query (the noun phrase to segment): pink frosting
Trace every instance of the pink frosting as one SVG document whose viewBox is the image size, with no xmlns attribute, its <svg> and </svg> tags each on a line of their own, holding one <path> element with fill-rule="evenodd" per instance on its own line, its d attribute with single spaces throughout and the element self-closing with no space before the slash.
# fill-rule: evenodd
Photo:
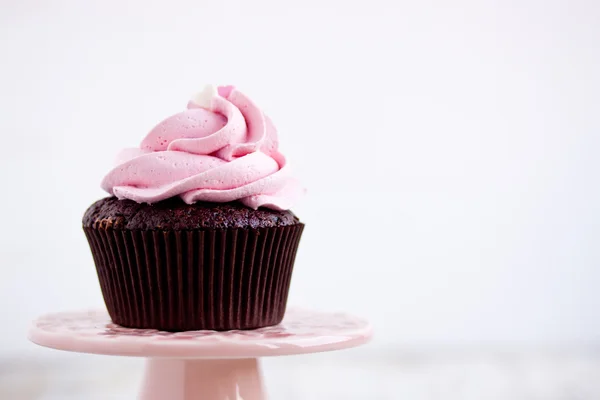
<svg viewBox="0 0 600 400">
<path fill-rule="evenodd" d="M 285 158 L 278 150 L 277 131 L 268 117 L 245 95 L 232 86 L 218 87 L 218 92 L 208 93 L 208 99 L 200 99 L 198 105 L 193 99 L 188 105 L 187 109 L 166 119 L 159 124 L 145 137 L 139 148 L 123 150 L 118 158 L 118 164 L 102 181 L 102 188 L 120 199 L 129 199 L 141 203 L 153 203 L 178 195 L 188 204 L 198 201 L 225 202 L 237 200 L 254 209 L 262 206 L 279 210 L 288 210 L 304 190 L 291 175 Z"/>
</svg>

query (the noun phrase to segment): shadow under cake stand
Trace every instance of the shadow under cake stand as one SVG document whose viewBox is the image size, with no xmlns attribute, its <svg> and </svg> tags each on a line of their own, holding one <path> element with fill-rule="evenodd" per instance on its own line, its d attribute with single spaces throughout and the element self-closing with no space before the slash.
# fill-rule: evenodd
<svg viewBox="0 0 600 400">
<path fill-rule="evenodd" d="M 143 357 L 147 358 L 142 386 L 138 400 L 262 400 L 266 398 L 259 366 L 258 357 L 304 354 L 345 349 L 361 345 L 369 341 L 372 331 L 368 321 L 342 313 L 321 312 L 289 308 L 282 323 L 276 326 L 246 331 L 207 331 L 169 332 L 140 329 L 129 329 L 113 324 L 105 311 L 91 311 L 56 313 L 43 316 L 35 320 L 29 334 L 30 340 L 38 345 L 65 351 L 107 355 Z"/>
</svg>

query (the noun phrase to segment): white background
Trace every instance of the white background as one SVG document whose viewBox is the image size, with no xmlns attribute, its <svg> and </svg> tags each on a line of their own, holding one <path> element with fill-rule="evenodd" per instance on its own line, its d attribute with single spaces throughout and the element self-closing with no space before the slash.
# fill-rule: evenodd
<svg viewBox="0 0 600 400">
<path fill-rule="evenodd" d="M 161 119 L 184 108 L 189 97 L 206 83 L 235 84 L 266 110 L 278 127 L 283 150 L 310 192 L 294 210 L 307 224 L 292 283 L 291 303 L 328 310 L 342 309 L 370 317 L 378 334 L 370 349 L 509 343 L 542 344 L 594 342 L 600 338 L 600 156 L 600 5 L 594 1 L 362 1 L 160 1 L 48 2 L 3 0 L 0 11 L 0 215 L 1 355 L 32 349 L 24 337 L 30 319 L 43 312 L 103 305 L 94 268 L 80 224 L 86 206 L 104 195 L 98 185 L 120 147 L 135 146 Z"/>
</svg>

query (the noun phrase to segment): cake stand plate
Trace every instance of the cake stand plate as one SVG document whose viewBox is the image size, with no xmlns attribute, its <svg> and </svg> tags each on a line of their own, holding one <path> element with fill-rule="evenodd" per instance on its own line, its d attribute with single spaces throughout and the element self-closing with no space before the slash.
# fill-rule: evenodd
<svg viewBox="0 0 600 400">
<path fill-rule="evenodd" d="M 147 357 L 143 383 L 138 399 L 143 400 L 262 400 L 266 399 L 258 361 L 258 357 L 304 354 L 345 349 L 361 345 L 369 341 L 372 331 L 368 321 L 342 313 L 332 313 L 295 309 L 289 309 L 282 323 L 276 326 L 246 331 L 205 331 L 169 332 L 141 329 L 129 329 L 113 324 L 105 311 L 91 311 L 56 313 L 43 316 L 35 320 L 29 334 L 30 340 L 38 345 L 66 351 L 108 355 Z"/>
</svg>

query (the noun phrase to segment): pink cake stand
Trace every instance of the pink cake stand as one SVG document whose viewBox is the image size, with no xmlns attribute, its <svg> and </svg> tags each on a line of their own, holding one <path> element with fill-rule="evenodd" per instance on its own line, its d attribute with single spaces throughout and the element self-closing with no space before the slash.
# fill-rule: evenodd
<svg viewBox="0 0 600 400">
<path fill-rule="evenodd" d="M 130 329 L 113 324 L 105 311 L 92 311 L 57 313 L 43 316 L 35 321 L 29 333 L 30 340 L 39 345 L 60 350 L 107 355 L 147 357 L 143 383 L 138 399 L 145 400 L 266 400 L 258 361 L 258 357 L 303 354 L 352 348 L 368 342 L 372 334 L 368 321 L 345 314 L 289 309 L 281 325 L 248 331 L 191 331 L 174 333 L 154 330 Z"/>
</svg>

